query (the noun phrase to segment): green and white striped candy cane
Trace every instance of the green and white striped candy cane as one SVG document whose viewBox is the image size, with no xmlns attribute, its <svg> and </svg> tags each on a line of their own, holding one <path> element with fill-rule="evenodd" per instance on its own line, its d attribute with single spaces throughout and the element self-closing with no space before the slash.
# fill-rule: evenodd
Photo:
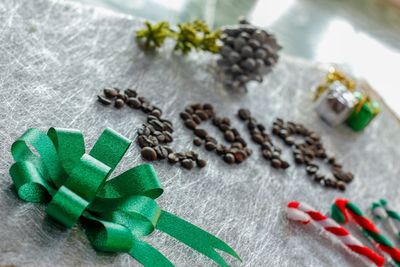
<svg viewBox="0 0 400 267">
<path fill-rule="evenodd" d="M 386 200 L 380 198 L 379 203 L 375 202 L 372 205 L 372 211 L 376 218 L 381 219 L 387 219 L 389 223 L 389 227 L 391 227 L 394 232 L 398 237 L 400 240 L 400 215 L 395 211 L 393 209 L 388 203 Z"/>
</svg>

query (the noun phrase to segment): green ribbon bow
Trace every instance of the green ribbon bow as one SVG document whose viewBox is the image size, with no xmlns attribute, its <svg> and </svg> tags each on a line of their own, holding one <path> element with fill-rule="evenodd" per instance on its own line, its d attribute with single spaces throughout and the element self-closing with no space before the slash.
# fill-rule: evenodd
<svg viewBox="0 0 400 267">
<path fill-rule="evenodd" d="M 154 200 L 164 192 L 151 164 L 146 164 L 135 167 L 110 180 L 107 179 L 120 161 L 132 142 L 109 128 L 104 131 L 88 155 L 85 151 L 85 147 L 82 133 L 78 130 L 50 128 L 47 135 L 38 129 L 33 128 L 26 131 L 12 146 L 12 154 L 16 162 L 10 167 L 10 173 L 19 197 L 25 201 L 36 202 L 49 202 L 46 211 L 50 217 L 69 228 L 73 227 L 79 219 L 91 243 L 96 250 L 115 252 L 127 252 L 145 266 L 174 266 L 171 262 L 156 249 L 139 238 L 147 235 L 158 229 L 168 234 L 215 261 L 222 266 L 228 266 L 224 260 L 214 249 L 219 249 L 241 260 L 234 250 L 221 240 L 199 228 L 161 209 Z M 36 151 L 32 151 L 30 147 L 34 147 Z"/>
</svg>

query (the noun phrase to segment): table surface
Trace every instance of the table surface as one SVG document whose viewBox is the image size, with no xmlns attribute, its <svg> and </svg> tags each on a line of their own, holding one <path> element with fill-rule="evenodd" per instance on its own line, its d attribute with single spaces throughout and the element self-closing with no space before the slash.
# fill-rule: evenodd
<svg viewBox="0 0 400 267">
<path fill-rule="evenodd" d="M 290 201 L 305 201 L 326 214 L 336 197 L 348 198 L 365 211 L 375 199 L 384 197 L 399 209 L 400 197 L 398 193 L 400 166 L 398 162 L 400 156 L 400 127 L 386 107 L 364 132 L 355 133 L 345 126 L 333 129 L 322 122 L 313 111 L 310 88 L 324 76 L 323 66 L 283 55 L 274 71 L 267 76 L 262 84 L 250 84 L 248 93 L 230 92 L 221 87 L 216 78 L 216 56 L 200 53 L 192 53 L 186 57 L 171 52 L 173 44 L 168 44 L 156 54 L 147 55 L 138 49 L 134 31 L 142 27 L 142 20 L 100 9 L 90 8 L 81 5 L 47 0 L 13 0 L 0 3 L 1 16 L 0 55 L 1 90 L 0 121 L 1 150 L 0 173 L 0 263 L 28 266 L 97 266 L 101 265 L 138 266 L 138 262 L 126 254 L 112 254 L 96 252 L 91 246 L 79 225 L 68 231 L 52 223 L 45 215 L 45 205 L 25 202 L 16 197 L 8 171 L 13 161 L 10 151 L 11 144 L 29 128 L 36 127 L 46 131 L 50 126 L 81 129 L 89 150 L 104 129 L 110 127 L 135 141 L 114 174 L 144 162 L 138 152 L 136 128 L 146 119 L 141 112 L 126 108 L 120 110 L 103 106 L 96 101 L 96 96 L 105 86 L 132 87 L 161 107 L 175 126 L 173 148 L 177 151 L 186 151 L 192 148 L 209 161 L 207 167 L 190 171 L 162 162 L 155 162 L 154 166 L 166 192 L 157 200 L 162 208 L 177 215 L 219 237 L 233 247 L 243 259 L 243 264 L 224 255 L 231 266 L 335 266 L 362 266 L 360 258 L 346 253 L 342 247 L 319 235 L 313 226 L 303 226 L 287 221 L 283 207 Z M 184 128 L 178 114 L 184 107 L 193 102 L 208 102 L 215 105 L 217 113 L 230 118 L 246 139 L 250 140 L 244 125 L 236 116 L 238 108 L 249 108 L 257 119 L 271 129 L 272 121 L 277 117 L 302 123 L 320 134 L 327 150 L 340 159 L 346 169 L 355 173 L 355 179 L 344 193 L 324 188 L 310 181 L 303 167 L 295 166 L 289 149 L 279 140 L 273 139 L 283 150 L 283 156 L 292 166 L 285 171 L 273 169 L 262 157 L 256 145 L 249 142 L 255 152 L 244 164 L 231 166 L 226 164 L 216 155 L 192 145 L 192 133 Z M 177 266 L 214 266 L 213 261 L 160 232 L 156 231 L 143 239 L 158 249 Z M 350 226 L 351 232 L 360 238 L 364 244 L 369 244 L 354 226 Z M 213 126 L 205 125 L 212 135 L 222 138 Z"/>
</svg>

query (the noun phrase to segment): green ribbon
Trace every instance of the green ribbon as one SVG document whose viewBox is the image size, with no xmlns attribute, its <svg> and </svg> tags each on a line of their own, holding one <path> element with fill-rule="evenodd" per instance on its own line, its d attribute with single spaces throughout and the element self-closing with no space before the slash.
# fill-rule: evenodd
<svg viewBox="0 0 400 267">
<path fill-rule="evenodd" d="M 10 173 L 18 195 L 23 200 L 33 202 L 49 202 L 46 210 L 47 214 L 56 221 L 71 229 L 79 219 L 94 249 L 103 251 L 128 253 L 145 266 L 174 266 L 171 262 L 156 249 L 138 237 L 149 235 L 157 228 L 212 259 L 222 266 L 229 266 L 226 262 L 214 249 L 219 249 L 241 260 L 234 250 L 221 240 L 184 220 L 161 209 L 154 200 L 164 192 L 152 165 L 144 164 L 133 168 L 110 180 L 108 178 L 126 152 L 132 142 L 116 132 L 108 128 L 101 135 L 90 152 L 86 155 L 83 136 L 80 131 L 67 129 L 50 128 L 47 135 L 38 129 L 33 128 L 26 131 L 12 146 L 12 154 L 16 162 L 10 167 Z"/>
</svg>

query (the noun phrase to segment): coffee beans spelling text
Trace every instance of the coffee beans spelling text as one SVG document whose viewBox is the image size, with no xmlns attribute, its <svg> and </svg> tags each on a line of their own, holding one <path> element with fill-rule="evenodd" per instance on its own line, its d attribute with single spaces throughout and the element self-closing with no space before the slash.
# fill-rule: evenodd
<svg viewBox="0 0 400 267">
<path fill-rule="evenodd" d="M 200 169 L 206 166 L 206 161 L 199 158 L 197 153 L 190 151 L 186 153 L 174 153 L 172 147 L 165 145 L 173 141 L 172 132 L 173 134 L 173 126 L 172 122 L 166 119 L 162 118 L 162 110 L 156 106 L 150 103 L 147 97 L 139 96 L 135 90 L 131 89 L 127 89 L 122 93 L 118 88 L 107 88 L 103 90 L 104 95 L 98 95 L 98 101 L 105 105 L 111 105 L 113 100 L 115 108 L 122 108 L 125 104 L 133 109 L 140 109 L 147 114 L 147 122 L 142 125 L 138 130 L 138 144 L 141 148 L 141 154 L 143 158 L 150 161 L 167 159 L 171 164 L 175 164 L 181 161 L 181 166 L 187 169 L 193 169 L 195 161 Z M 196 134 L 202 138 L 206 138 L 206 131 L 197 128 Z M 206 114 L 197 113 L 198 117 L 206 118 Z M 196 123 L 192 121 L 194 130 L 196 127 Z"/>
<path fill-rule="evenodd" d="M 251 153 L 251 149 L 246 148 L 247 144 L 241 136 L 237 129 L 231 127 L 231 122 L 229 118 L 225 117 L 217 117 L 214 111 L 214 107 L 210 104 L 205 104 L 195 103 L 186 107 L 184 111 L 180 113 L 180 117 L 184 120 L 184 125 L 193 131 L 196 136 L 193 140 L 194 145 L 200 146 L 204 142 L 205 149 L 209 151 L 214 151 L 224 159 L 224 161 L 230 164 L 235 163 L 241 163 L 249 157 Z M 230 148 L 218 143 L 216 139 L 209 135 L 207 131 L 198 127 L 203 121 L 206 121 L 212 118 L 212 123 L 223 133 L 225 140 L 231 144 Z"/>
</svg>

